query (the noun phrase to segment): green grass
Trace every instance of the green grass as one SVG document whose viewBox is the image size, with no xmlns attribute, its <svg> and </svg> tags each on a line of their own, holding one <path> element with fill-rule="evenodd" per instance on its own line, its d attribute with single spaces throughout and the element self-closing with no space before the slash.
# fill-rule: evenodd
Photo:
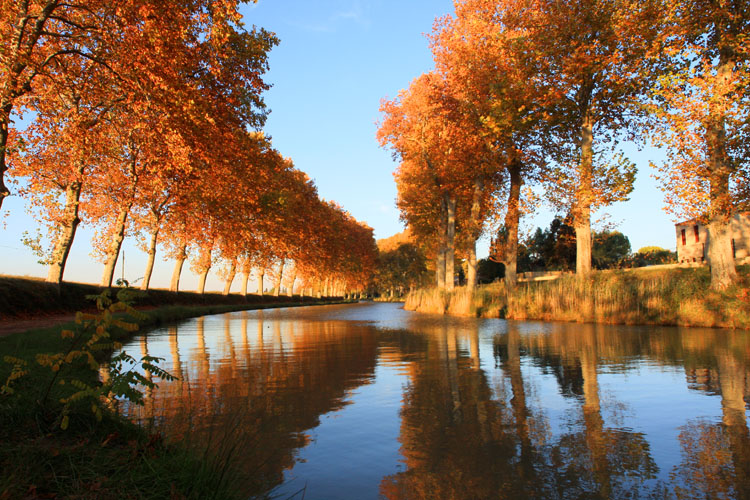
<svg viewBox="0 0 750 500">
<path fill-rule="evenodd" d="M 69 427 L 65 431 L 60 426 L 61 399 L 76 390 L 70 385 L 51 384 L 53 371 L 35 364 L 37 354 L 66 352 L 71 341 L 62 337 L 61 332 L 76 325 L 68 324 L 9 335 L 0 339 L 0 359 L 9 356 L 26 360 L 33 370 L 13 383 L 13 395 L 0 395 L 0 498 L 183 498 L 246 498 L 232 479 L 238 476 L 232 470 L 237 464 L 172 443 L 167 443 L 160 436 L 133 424 L 114 412 L 105 411 L 99 423 L 88 405 L 72 405 Z M 168 305 L 147 311 L 136 318 L 121 314 L 118 319 L 136 323 L 143 329 L 191 317 L 241 310 L 329 303 L 334 301 L 291 302 L 289 297 L 279 297 L 269 304 Z M 81 359 L 66 366 L 65 378 L 78 380 L 90 385 L 98 385 L 98 372 Z M 126 329 L 111 327 L 111 338 L 122 340 L 133 334 Z M 11 371 L 12 364 L 0 362 L 0 383 L 4 383 Z M 104 351 L 98 353 L 99 361 L 105 361 L 109 353 Z M 44 397 L 50 387 L 49 397 Z"/>
<path fill-rule="evenodd" d="M 474 291 L 459 288 L 449 293 L 436 290 L 420 290 L 407 297 L 405 308 L 423 312 L 516 319 L 525 319 L 626 324 L 646 324 L 721 327 L 750 329 L 750 266 L 739 266 L 741 279 L 738 284 L 722 292 L 711 290 L 708 268 L 682 268 L 661 270 L 609 271 L 595 272 L 586 282 L 579 282 L 575 276 L 565 276 L 554 281 L 521 283 L 509 296 L 501 284 L 483 286 Z"/>
</svg>

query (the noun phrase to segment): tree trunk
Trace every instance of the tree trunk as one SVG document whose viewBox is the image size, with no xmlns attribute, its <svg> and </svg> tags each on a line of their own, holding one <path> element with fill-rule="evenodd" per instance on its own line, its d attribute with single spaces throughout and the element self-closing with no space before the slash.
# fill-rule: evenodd
<svg viewBox="0 0 750 500">
<path fill-rule="evenodd" d="M 510 180 L 510 185 L 508 203 L 505 220 L 506 237 L 505 248 L 505 253 L 503 257 L 505 268 L 505 280 L 506 289 L 510 291 L 514 289 L 517 283 L 517 269 L 518 237 L 520 214 L 520 198 L 521 188 L 523 181 L 521 176 L 522 164 L 518 161 L 514 161 L 509 165 L 508 169 Z"/>
<path fill-rule="evenodd" d="M 108 250 L 104 269 L 101 282 L 101 287 L 111 287 L 115 269 L 124 237 L 127 219 L 130 209 L 130 204 L 129 204 L 121 210 L 115 222 L 112 241 Z"/>
<path fill-rule="evenodd" d="M 265 270 L 263 269 L 259 269 L 257 275 L 257 293 L 260 297 L 264 295 L 264 285 L 263 281 L 264 281 Z"/>
<path fill-rule="evenodd" d="M 293 297 L 294 293 L 294 286 L 297 279 L 296 272 L 295 270 L 291 278 L 290 288 L 288 292 L 288 297 Z"/>
<path fill-rule="evenodd" d="M 283 258 L 279 264 L 279 268 L 275 283 L 274 296 L 278 297 L 280 294 L 284 267 L 285 263 Z"/>
<path fill-rule="evenodd" d="M 229 295 L 230 293 L 232 284 L 236 274 L 236 258 L 232 262 L 225 284 L 223 295 Z"/>
<path fill-rule="evenodd" d="M 446 235 L 447 209 L 445 205 L 445 197 L 441 201 L 440 219 L 438 226 L 439 233 L 437 238 L 438 244 L 436 255 L 436 287 L 441 290 L 445 289 L 446 283 L 445 263 L 446 261 Z"/>
<path fill-rule="evenodd" d="M 574 224 L 576 235 L 576 275 L 581 279 L 588 277 L 592 269 L 592 246 L 591 225 L 590 221 L 593 184 L 593 121 L 590 106 L 586 106 L 586 111 L 583 115 L 581 130 L 581 153 L 579 169 L 579 184 L 576 195 L 576 205 L 573 212 Z"/>
<path fill-rule="evenodd" d="M 477 265 L 476 246 L 476 242 L 472 242 L 469 246 L 468 250 L 467 267 L 467 286 L 470 290 L 476 288 L 477 284 Z"/>
<path fill-rule="evenodd" d="M 477 177 L 474 182 L 474 190 L 471 209 L 472 239 L 469 245 L 467 259 L 467 288 L 474 289 L 477 284 L 477 269 L 476 246 L 476 242 L 481 234 L 482 225 L 481 216 L 481 202 L 484 189 L 484 183 L 481 177 Z"/>
<path fill-rule="evenodd" d="M 453 290 L 455 286 L 455 235 L 456 219 L 455 215 L 456 207 L 456 199 L 453 197 L 447 197 L 446 202 L 447 213 L 446 226 L 446 244 L 445 267 L 445 288 L 448 290 Z"/>
<path fill-rule="evenodd" d="M 187 245 L 183 244 L 176 258 L 175 266 L 173 272 L 171 279 L 170 286 L 170 291 L 176 292 L 179 291 L 179 284 L 182 270 L 185 261 L 187 257 Z"/>
<path fill-rule="evenodd" d="M 437 251 L 436 262 L 436 285 L 438 289 L 445 289 L 446 283 L 446 275 L 445 271 L 446 267 L 445 265 L 446 259 L 446 252 L 442 240 Z"/>
<path fill-rule="evenodd" d="M 240 292 L 243 297 L 247 296 L 247 291 L 250 274 L 252 270 L 252 262 L 248 256 L 243 256 L 241 262 L 241 268 L 243 277 Z"/>
<path fill-rule="evenodd" d="M 154 265 L 157 248 L 157 242 L 159 230 L 158 225 L 151 233 L 148 252 L 148 259 L 147 264 L 141 286 L 141 290 L 149 290 L 150 281 Z"/>
<path fill-rule="evenodd" d="M 710 198 L 708 230 L 708 257 L 711 273 L 711 288 L 717 290 L 725 289 L 738 281 L 738 276 L 731 248 L 731 219 L 734 208 L 730 188 L 730 180 L 733 169 L 727 154 L 725 122 L 726 112 L 726 94 L 717 97 L 723 98 L 709 104 L 709 115 L 706 133 L 710 190 Z M 721 47 L 717 69 L 717 79 L 720 83 L 729 82 L 734 66 L 734 51 L 728 47 Z"/>
<path fill-rule="evenodd" d="M 248 271 L 243 271 L 242 275 L 241 294 L 243 297 L 247 296 L 247 291 L 250 274 L 250 272 Z"/>
<path fill-rule="evenodd" d="M 707 226 L 708 231 L 707 252 L 708 263 L 710 267 L 711 279 L 711 288 L 717 290 L 723 290 L 735 283 L 738 279 L 731 243 L 732 238 L 731 227 L 731 220 L 723 220 L 717 216 L 717 220 L 710 222 Z"/>
<path fill-rule="evenodd" d="M 204 294 L 207 277 L 212 266 L 211 256 L 212 258 L 212 249 L 210 248 L 207 249 L 203 248 L 200 251 L 198 263 L 198 269 L 200 270 L 199 281 L 197 289 L 197 293 Z"/>
<path fill-rule="evenodd" d="M 205 292 L 205 287 L 210 268 L 204 268 L 202 272 L 200 273 L 199 277 L 199 281 L 196 292 L 203 295 Z"/>
<path fill-rule="evenodd" d="M 70 252 L 78 225 L 80 224 L 79 211 L 82 185 L 80 181 L 75 181 L 68 186 L 66 190 L 66 201 L 62 225 L 62 229 L 57 238 L 53 249 L 52 260 L 49 265 L 48 271 L 47 282 L 54 283 L 58 285 L 62 282 L 66 262 Z M 83 169 L 81 167 L 78 172 L 83 173 Z M 0 204 L 2 200 L 2 195 L 0 195 Z"/>
<path fill-rule="evenodd" d="M 116 265 L 124 239 L 125 231 L 129 213 L 136 195 L 139 177 L 136 169 L 137 159 L 137 154 L 131 154 L 129 163 L 130 185 L 130 191 L 125 206 L 122 207 L 115 222 L 113 239 L 107 254 L 101 285 L 109 287 L 111 286 Z"/>
</svg>

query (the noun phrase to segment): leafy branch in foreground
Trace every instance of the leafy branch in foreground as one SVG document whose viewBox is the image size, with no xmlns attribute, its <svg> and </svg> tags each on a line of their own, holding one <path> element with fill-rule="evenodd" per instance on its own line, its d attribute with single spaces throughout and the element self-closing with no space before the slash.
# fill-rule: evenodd
<svg viewBox="0 0 750 500">
<path fill-rule="evenodd" d="M 111 298 L 109 290 L 88 298 L 96 302 L 98 312 L 94 314 L 77 312 L 74 330 L 63 330 L 60 335 L 66 342 L 65 347 L 58 352 L 36 354 L 34 362 L 12 356 L 4 356 L 4 362 L 14 365 L 5 382 L 0 388 L 0 395 L 7 397 L 26 395 L 37 387 L 42 388 L 36 402 L 43 414 L 55 414 L 61 428 L 67 430 L 71 414 L 91 411 L 98 422 L 102 420 L 103 407 L 113 401 L 126 400 L 142 406 L 144 396 L 143 389 L 153 389 L 158 385 L 153 382 L 153 376 L 170 381 L 176 378 L 158 366 L 162 358 L 151 356 L 144 356 L 139 360 L 122 351 L 110 359 L 109 364 L 100 381 L 91 384 L 84 371 L 99 371 L 101 366 L 100 360 L 107 353 L 122 349 L 122 344 L 111 337 L 114 328 L 134 333 L 138 328 L 137 324 L 120 319 L 119 314 L 124 313 L 136 319 L 144 316 L 133 308 L 132 303 L 141 293 L 125 287 L 116 293 L 116 299 Z M 19 380 L 31 374 L 47 383 L 35 384 L 19 389 L 16 385 Z M 149 376 L 145 376 L 138 371 L 138 367 Z M 43 375 L 46 368 L 52 373 Z"/>
</svg>

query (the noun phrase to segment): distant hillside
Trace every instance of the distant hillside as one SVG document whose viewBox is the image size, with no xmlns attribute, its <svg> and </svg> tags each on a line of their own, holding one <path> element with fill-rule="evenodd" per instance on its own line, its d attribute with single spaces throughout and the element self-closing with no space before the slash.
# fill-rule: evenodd
<svg viewBox="0 0 750 500">
<path fill-rule="evenodd" d="M 387 238 L 377 240 L 377 246 L 380 252 L 385 252 L 392 251 L 398 248 L 399 245 L 406 243 L 412 243 L 413 239 L 409 228 L 407 228 L 401 232 Z"/>
</svg>

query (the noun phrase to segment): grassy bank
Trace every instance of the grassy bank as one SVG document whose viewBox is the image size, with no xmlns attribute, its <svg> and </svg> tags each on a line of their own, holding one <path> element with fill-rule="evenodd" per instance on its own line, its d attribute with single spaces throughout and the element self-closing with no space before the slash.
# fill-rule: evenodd
<svg viewBox="0 0 750 500">
<path fill-rule="evenodd" d="M 741 278 L 740 284 L 722 292 L 710 290 L 710 276 L 707 268 L 687 268 L 673 269 L 595 272 L 589 280 L 581 283 L 573 276 L 565 276 L 555 281 L 545 282 L 520 283 L 509 296 L 501 284 L 483 286 L 472 292 L 461 287 L 449 293 L 433 290 L 420 290 L 407 296 L 405 308 L 413 311 L 459 315 L 554 321 L 595 322 L 617 324 L 638 324 L 675 325 L 750 329 L 750 266 L 738 267 Z"/>
<path fill-rule="evenodd" d="M 64 282 L 58 287 L 41 279 L 0 275 L 0 320 L 5 319 L 24 318 L 32 316 L 55 314 L 94 309 L 93 304 L 86 296 L 99 294 L 107 288 L 89 284 Z M 291 298 L 287 296 L 278 296 L 249 294 L 245 296 L 237 294 L 224 295 L 215 291 L 202 294 L 190 292 L 175 292 L 159 289 L 150 289 L 138 302 L 139 307 L 149 308 L 178 305 L 185 306 L 225 306 L 255 304 L 277 304 L 291 302 Z M 309 297 L 301 298 L 297 296 L 293 301 L 314 303 L 319 299 Z"/>
<path fill-rule="evenodd" d="M 138 313 L 101 314 L 87 326 L 70 324 L 11 335 L 0 340 L 0 382 L 10 389 L 0 390 L 0 498 L 245 498 L 233 482 L 233 464 L 222 458 L 203 454 L 204 450 L 189 449 L 179 444 L 165 443 L 160 436 L 134 425 L 112 410 L 106 399 L 95 393 L 101 387 L 97 364 L 109 356 L 113 341 L 123 341 L 134 331 L 121 321 L 145 328 L 186 318 L 229 311 L 298 305 L 311 305 L 316 302 L 291 301 L 289 297 L 280 297 L 271 303 L 191 305 L 169 305 Z M 96 344 L 104 348 L 89 349 L 93 356 L 92 363 L 84 356 L 76 357 L 69 354 L 86 351 L 87 341 L 97 334 L 97 325 L 109 334 Z M 19 378 L 7 383 L 11 373 L 21 374 Z"/>
</svg>

